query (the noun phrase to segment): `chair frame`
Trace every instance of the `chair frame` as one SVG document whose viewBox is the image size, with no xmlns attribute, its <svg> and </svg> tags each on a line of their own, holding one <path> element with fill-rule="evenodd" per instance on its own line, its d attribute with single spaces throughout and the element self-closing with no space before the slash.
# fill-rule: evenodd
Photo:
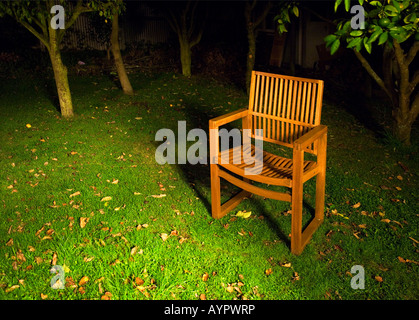
<svg viewBox="0 0 419 320">
<path fill-rule="evenodd" d="M 210 154 L 211 195 L 212 217 L 219 220 L 237 206 L 243 199 L 255 194 L 272 199 L 291 202 L 292 213 L 291 228 L 291 252 L 296 255 L 300 254 L 324 219 L 324 208 L 327 140 L 327 127 L 320 124 L 323 90 L 323 81 L 278 75 L 261 72 L 253 71 L 252 76 L 249 103 L 249 108 L 244 108 L 209 120 L 211 155 Z M 292 176 L 287 178 L 271 178 L 263 176 L 242 175 L 234 164 L 222 164 L 216 159 L 220 159 L 218 127 L 240 119 L 242 119 L 242 129 L 256 129 L 262 122 L 269 130 L 274 131 L 274 127 L 269 127 L 270 121 L 278 120 L 289 124 L 289 128 L 296 128 L 286 133 L 282 140 L 277 140 L 264 133 L 264 141 L 293 148 L 293 157 L 288 162 L 288 169 L 292 168 Z M 310 110 L 306 111 L 302 105 L 300 111 L 307 113 L 315 111 L 315 116 L 306 117 L 312 119 L 307 123 L 277 116 L 264 115 L 255 108 L 258 92 L 263 92 L 263 84 L 257 83 L 257 77 L 267 77 L 271 79 L 279 79 L 274 81 L 285 81 L 299 83 L 289 87 L 289 105 L 296 109 L 293 113 L 297 115 L 300 105 L 304 104 L 304 98 L 297 98 L 302 102 L 295 103 L 297 94 L 307 96 L 312 93 L 303 93 L 303 82 L 311 83 L 316 86 L 317 92 L 313 88 Z M 316 175 L 315 215 L 306 228 L 302 231 L 303 188 L 302 184 Z M 220 177 L 239 187 L 243 190 L 222 205 L 221 202 Z M 291 189 L 291 194 L 279 192 L 258 187 L 252 184 L 252 180 L 277 185 L 285 186 Z M 265 101 L 277 101 L 275 95 L 278 91 L 271 88 L 265 92 Z M 317 158 L 315 162 L 304 162 L 304 152 L 315 154 Z M 265 116 L 262 120 L 257 121 L 259 115 Z M 268 157 L 273 155 L 264 152 Z M 311 86 L 304 84 L 304 88 Z M 280 170 L 283 168 L 279 167 L 274 169 Z M 228 171 L 233 171 L 234 176 Z M 237 173 L 242 179 L 237 178 Z"/>
</svg>

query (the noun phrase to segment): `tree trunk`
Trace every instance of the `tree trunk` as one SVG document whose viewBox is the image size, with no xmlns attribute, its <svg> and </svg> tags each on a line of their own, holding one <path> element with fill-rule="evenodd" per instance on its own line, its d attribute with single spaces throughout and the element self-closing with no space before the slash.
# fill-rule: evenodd
<svg viewBox="0 0 419 320">
<path fill-rule="evenodd" d="M 362 64 L 365 69 L 376 82 L 386 93 L 392 103 L 392 110 L 393 124 L 392 131 L 394 136 L 402 143 L 409 146 L 411 143 L 410 139 L 412 126 L 419 114 L 419 92 L 412 100 L 411 97 L 417 82 L 412 80 L 413 83 L 409 82 L 409 64 L 411 61 L 406 60 L 406 56 L 398 43 L 394 40 L 394 51 L 395 59 L 393 59 L 393 55 L 389 48 L 385 48 L 383 63 L 386 63 L 383 66 L 383 79 L 374 71 L 368 61 L 358 52 L 354 50 L 355 54 Z M 397 82 L 397 88 L 393 85 Z"/>
<path fill-rule="evenodd" d="M 417 93 L 412 103 L 410 105 L 410 97 L 400 92 L 399 99 L 399 106 L 393 110 L 393 133 L 396 138 L 401 142 L 406 145 L 410 145 L 411 141 L 410 139 L 412 126 L 416 119 L 419 113 L 419 93 Z"/>
<path fill-rule="evenodd" d="M 57 31 L 49 27 L 49 53 L 53 69 L 61 111 L 61 115 L 65 118 L 70 118 L 74 116 L 70 89 L 68 81 L 67 69 L 62 61 L 59 47 L 59 43 L 57 39 Z"/>
<path fill-rule="evenodd" d="M 251 75 L 255 65 L 256 43 L 256 39 L 255 32 L 252 26 L 248 24 L 248 48 L 246 74 L 246 86 L 247 92 L 249 95 L 251 80 Z"/>
<path fill-rule="evenodd" d="M 182 74 L 187 77 L 191 77 L 191 48 L 188 40 L 180 36 L 179 37 L 180 51 L 182 70 Z"/>
<path fill-rule="evenodd" d="M 122 89 L 125 94 L 132 95 L 134 92 L 129 80 L 123 61 L 120 49 L 119 40 L 119 30 L 118 17 L 118 13 L 114 13 L 112 21 L 111 44 L 111 50 L 114 57 L 115 64 L 120 82 Z"/>
<path fill-rule="evenodd" d="M 259 25 L 263 22 L 272 6 L 272 2 L 264 2 L 263 10 L 256 15 L 254 13 L 255 8 L 257 4 L 257 0 L 252 0 L 252 2 L 246 1 L 244 12 L 245 19 L 246 23 L 248 42 L 247 66 L 246 73 L 246 86 L 247 92 L 249 95 L 251 79 L 251 74 L 253 70 L 255 65 L 256 45 L 256 30 Z"/>
</svg>

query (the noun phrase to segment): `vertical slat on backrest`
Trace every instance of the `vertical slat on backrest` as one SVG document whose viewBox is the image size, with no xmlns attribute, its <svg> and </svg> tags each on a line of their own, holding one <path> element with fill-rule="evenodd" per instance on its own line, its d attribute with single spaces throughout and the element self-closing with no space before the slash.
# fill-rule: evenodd
<svg viewBox="0 0 419 320">
<path fill-rule="evenodd" d="M 277 116 L 278 112 L 278 89 L 280 80 L 279 78 L 275 78 L 275 83 L 273 97 L 273 105 L 272 114 L 273 116 Z M 278 134 L 278 121 L 273 119 L 272 121 L 272 125 L 271 132 L 272 139 L 279 139 L 277 138 Z"/>
</svg>

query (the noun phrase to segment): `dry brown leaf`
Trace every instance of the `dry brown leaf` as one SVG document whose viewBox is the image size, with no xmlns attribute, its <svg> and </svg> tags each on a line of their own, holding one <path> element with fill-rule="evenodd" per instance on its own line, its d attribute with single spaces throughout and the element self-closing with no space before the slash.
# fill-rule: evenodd
<svg viewBox="0 0 419 320">
<path fill-rule="evenodd" d="M 74 193 L 69 196 L 70 198 L 73 197 L 77 196 L 81 194 L 80 191 L 78 191 Z"/>
<path fill-rule="evenodd" d="M 234 287 L 230 285 L 228 285 L 226 289 L 229 293 L 230 293 L 234 292 Z"/>
<path fill-rule="evenodd" d="M 169 237 L 167 233 L 164 233 L 160 234 L 161 239 L 164 241 L 166 241 L 168 238 Z"/>
<path fill-rule="evenodd" d="M 398 255 L 398 260 L 403 263 L 406 263 L 406 260 L 399 256 Z"/>
<path fill-rule="evenodd" d="M 200 293 L 200 300 L 206 300 L 206 296 L 203 292 L 201 295 Z"/>
<path fill-rule="evenodd" d="M 21 286 L 17 285 L 14 285 L 10 287 L 5 290 L 6 294 L 7 293 L 11 292 L 19 288 Z"/>
<path fill-rule="evenodd" d="M 381 219 L 382 222 L 389 223 L 391 222 L 391 220 L 386 218 L 387 219 Z"/>
<path fill-rule="evenodd" d="M 202 279 L 205 283 L 208 279 L 209 277 L 209 275 L 206 271 L 202 277 Z"/>
<path fill-rule="evenodd" d="M 39 236 L 40 233 L 44 230 L 45 226 L 42 227 L 42 228 L 38 230 L 35 234 L 35 236 Z"/>
<path fill-rule="evenodd" d="M 401 181 L 403 180 L 403 177 L 400 175 L 399 174 L 396 178 Z"/>
<path fill-rule="evenodd" d="M 135 278 L 135 283 L 137 286 L 141 286 L 143 285 L 145 281 L 142 279 L 138 277 Z"/>
<path fill-rule="evenodd" d="M 48 295 L 41 293 L 40 295 L 42 300 L 45 300 L 48 296 Z"/>
<path fill-rule="evenodd" d="M 89 218 L 87 217 L 81 217 L 80 219 L 80 223 L 79 223 L 81 228 L 84 228 L 88 222 L 89 220 Z"/>
<path fill-rule="evenodd" d="M 265 269 L 265 274 L 268 276 L 272 274 L 273 272 L 271 268 L 270 268 L 266 270 Z"/>
<path fill-rule="evenodd" d="M 101 201 L 101 202 L 108 201 L 112 200 L 112 197 L 110 196 L 106 196 L 102 198 Z"/>
<path fill-rule="evenodd" d="M 408 238 L 410 239 L 416 243 L 417 244 L 419 244 L 419 241 L 411 237 Z"/>
<path fill-rule="evenodd" d="M 280 266 L 290 268 L 291 266 L 291 262 L 284 262 L 286 263 L 281 263 Z"/>
<path fill-rule="evenodd" d="M 57 262 L 57 259 L 58 257 L 56 252 L 54 252 L 53 255 L 51 262 L 52 265 L 55 266 Z"/>
<path fill-rule="evenodd" d="M 160 194 L 158 195 L 151 195 L 151 197 L 156 198 L 161 198 L 166 197 L 166 194 Z"/>
<path fill-rule="evenodd" d="M 84 285 L 89 281 L 89 277 L 85 276 L 83 276 L 80 280 L 79 282 L 79 286 L 83 286 Z"/>
<path fill-rule="evenodd" d="M 375 280 L 379 282 L 383 282 L 383 280 L 381 276 L 375 276 Z"/>
<path fill-rule="evenodd" d="M 7 246 L 13 246 L 14 243 L 13 238 L 10 238 L 6 243 Z"/>
<path fill-rule="evenodd" d="M 21 250 L 19 250 L 16 255 L 17 260 L 19 260 L 23 262 L 27 261 L 26 260 L 25 256 L 24 255 Z"/>
<path fill-rule="evenodd" d="M 399 222 L 394 220 L 390 221 L 397 224 L 402 228 L 403 228 L 403 225 Z"/>
<path fill-rule="evenodd" d="M 299 275 L 296 271 L 295 273 L 294 271 L 292 279 L 294 281 L 299 281 L 300 279 Z"/>
<path fill-rule="evenodd" d="M 105 292 L 105 294 L 101 296 L 101 300 L 111 300 L 112 294 L 109 292 Z"/>
<path fill-rule="evenodd" d="M 131 249 L 130 254 L 131 255 L 135 255 L 138 251 L 139 248 L 136 246 L 135 246 Z"/>
<path fill-rule="evenodd" d="M 359 202 L 355 204 L 351 207 L 355 208 L 355 209 L 360 207 L 361 205 L 361 203 Z"/>
</svg>

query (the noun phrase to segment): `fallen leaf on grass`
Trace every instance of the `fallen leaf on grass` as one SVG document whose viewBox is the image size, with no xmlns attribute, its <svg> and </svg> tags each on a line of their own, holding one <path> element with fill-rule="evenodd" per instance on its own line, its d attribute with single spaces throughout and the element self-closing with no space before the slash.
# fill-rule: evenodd
<svg viewBox="0 0 419 320">
<path fill-rule="evenodd" d="M 53 255 L 51 262 L 52 265 L 55 266 L 57 262 L 57 259 L 58 257 L 56 252 L 54 252 Z"/>
<path fill-rule="evenodd" d="M 375 276 L 375 280 L 379 282 L 383 282 L 383 280 L 381 276 Z"/>
<path fill-rule="evenodd" d="M 206 271 L 202 277 L 202 279 L 205 283 L 208 279 L 209 277 L 209 275 Z"/>
<path fill-rule="evenodd" d="M 280 266 L 290 268 L 291 266 L 291 262 L 284 262 L 286 263 L 281 263 Z"/>
<path fill-rule="evenodd" d="M 80 191 L 78 191 L 74 193 L 69 196 L 70 198 L 73 197 L 77 196 L 81 194 Z"/>
<path fill-rule="evenodd" d="M 351 207 L 355 208 L 355 209 L 360 207 L 361 205 L 361 203 L 359 202 L 355 204 Z"/>
<path fill-rule="evenodd" d="M 5 290 L 6 294 L 7 293 L 14 291 L 14 290 L 19 288 L 21 286 L 17 285 L 14 285 L 10 287 Z"/>
<path fill-rule="evenodd" d="M 87 217 L 81 217 L 80 220 L 80 227 L 83 228 L 85 227 L 89 220 L 89 218 Z"/>
<path fill-rule="evenodd" d="M 79 282 L 79 286 L 82 286 L 86 284 L 89 280 L 90 279 L 86 276 L 83 276 Z"/>
<path fill-rule="evenodd" d="M 182 236 L 180 236 L 179 243 L 180 244 L 181 244 L 187 240 L 187 238 L 185 238 Z"/>
<path fill-rule="evenodd" d="M 166 197 L 166 194 L 160 194 L 158 195 L 151 195 L 151 197 L 156 198 L 161 198 Z"/>
<path fill-rule="evenodd" d="M 419 244 L 419 241 L 411 237 L 408 238 L 410 239 L 416 243 L 417 244 Z"/>
<path fill-rule="evenodd" d="M 268 276 L 272 274 L 273 272 L 271 268 L 270 268 L 266 270 L 265 269 L 265 274 Z"/>
<path fill-rule="evenodd" d="M 236 215 L 237 217 L 241 217 L 245 219 L 249 218 L 251 214 L 251 211 L 247 212 L 248 211 L 239 211 Z"/>
<path fill-rule="evenodd" d="M 413 260 L 405 259 L 399 256 L 398 255 L 398 260 L 402 263 L 413 263 L 419 265 L 419 262 Z"/>
<path fill-rule="evenodd" d="M 105 294 L 101 296 L 101 300 L 111 300 L 112 294 L 109 292 L 105 292 Z"/>
<path fill-rule="evenodd" d="M 140 255 L 143 254 L 143 249 L 141 249 L 136 246 L 135 246 L 131 249 L 130 253 L 131 255 L 140 254 Z"/>
<path fill-rule="evenodd" d="M 168 239 L 169 235 L 167 233 L 164 233 L 160 234 L 161 239 L 164 241 L 166 241 Z"/>
<path fill-rule="evenodd" d="M 201 295 L 200 293 L 200 300 L 206 300 L 206 296 L 203 292 Z"/>
<path fill-rule="evenodd" d="M 107 197 L 103 197 L 101 200 L 101 202 L 108 201 L 112 200 L 112 197 L 110 196 L 105 196 Z"/>
</svg>

